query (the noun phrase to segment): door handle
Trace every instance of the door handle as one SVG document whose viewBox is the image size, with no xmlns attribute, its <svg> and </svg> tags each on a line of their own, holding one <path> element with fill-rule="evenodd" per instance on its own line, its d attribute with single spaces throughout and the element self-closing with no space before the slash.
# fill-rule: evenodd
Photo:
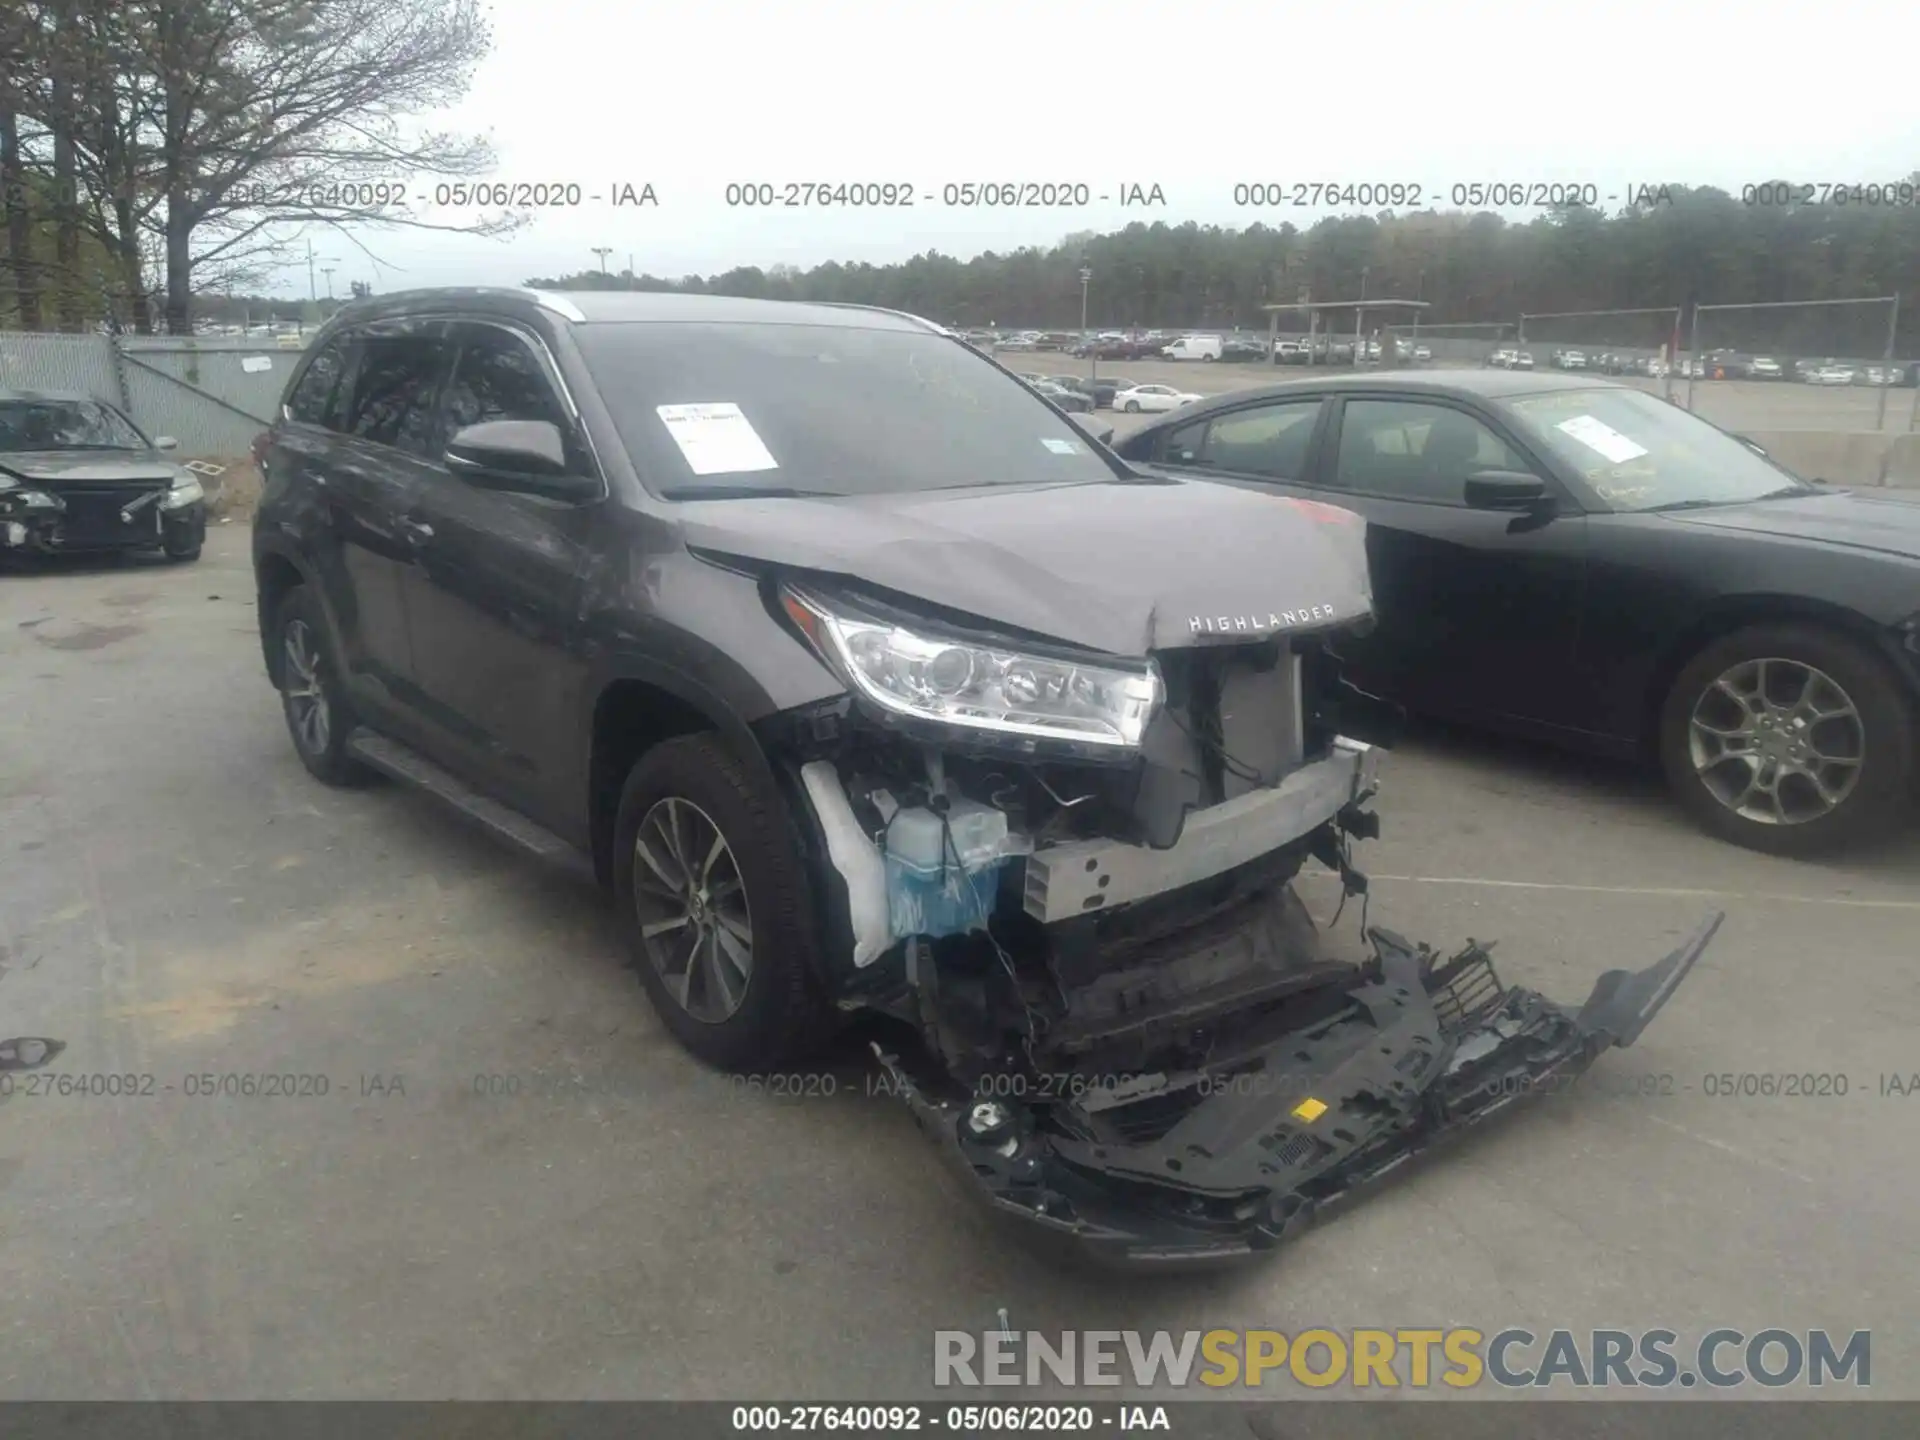
<svg viewBox="0 0 1920 1440">
<path fill-rule="evenodd" d="M 413 519 L 401 519 L 398 527 L 401 535 L 409 545 L 416 548 L 423 547 L 432 540 L 434 532 L 430 525 Z"/>
</svg>

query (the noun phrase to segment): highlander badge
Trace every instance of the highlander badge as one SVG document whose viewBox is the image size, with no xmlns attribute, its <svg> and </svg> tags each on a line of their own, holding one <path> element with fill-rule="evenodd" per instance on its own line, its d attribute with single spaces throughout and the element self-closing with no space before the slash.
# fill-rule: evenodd
<svg viewBox="0 0 1920 1440">
<path fill-rule="evenodd" d="M 1331 605 L 1318 604 L 1300 609 L 1269 613 L 1265 615 L 1199 616 L 1190 617 L 1190 634 L 1210 633 L 1258 632 L 1300 625 L 1333 618 L 1335 611 Z"/>
</svg>

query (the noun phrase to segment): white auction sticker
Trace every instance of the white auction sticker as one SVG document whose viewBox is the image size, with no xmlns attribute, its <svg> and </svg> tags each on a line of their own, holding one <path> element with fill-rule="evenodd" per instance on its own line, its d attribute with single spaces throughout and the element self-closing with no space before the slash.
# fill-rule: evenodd
<svg viewBox="0 0 1920 1440">
<path fill-rule="evenodd" d="M 1591 415 L 1580 415 L 1559 423 L 1557 428 L 1613 463 L 1624 463 L 1647 455 L 1650 451 Z"/>
<path fill-rule="evenodd" d="M 253 373 L 268 371 L 272 369 L 272 358 L 264 355 L 251 355 L 243 358 L 241 362 L 241 367 L 244 372 Z"/>
<path fill-rule="evenodd" d="M 772 470 L 780 467 L 738 405 L 731 402 L 660 405 L 656 410 L 695 476 Z"/>
<path fill-rule="evenodd" d="M 1067 455 L 1086 453 L 1085 447 L 1071 440 L 1048 437 L 1042 437 L 1042 444 L 1053 453 Z"/>
</svg>

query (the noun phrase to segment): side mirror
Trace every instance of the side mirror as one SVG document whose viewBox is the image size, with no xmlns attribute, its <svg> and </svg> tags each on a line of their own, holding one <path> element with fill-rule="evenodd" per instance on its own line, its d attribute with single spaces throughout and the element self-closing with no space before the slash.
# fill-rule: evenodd
<svg viewBox="0 0 1920 1440">
<path fill-rule="evenodd" d="M 454 475 L 485 488 L 527 492 L 564 500 L 582 500 L 598 493 L 598 483 L 591 477 L 570 473 L 564 437 L 558 427 L 547 421 L 506 420 L 484 422 L 462 428 L 450 438 L 443 458 Z"/>
<path fill-rule="evenodd" d="M 178 448 L 178 441 L 175 437 L 167 436 L 159 436 L 154 439 L 153 444 L 154 449 L 158 451 L 172 451 Z"/>
<path fill-rule="evenodd" d="M 1536 511 L 1549 500 L 1547 484 L 1537 476 L 1515 472 L 1485 472 L 1469 477 L 1465 482 L 1465 501 L 1470 508 L 1510 511 Z"/>
</svg>

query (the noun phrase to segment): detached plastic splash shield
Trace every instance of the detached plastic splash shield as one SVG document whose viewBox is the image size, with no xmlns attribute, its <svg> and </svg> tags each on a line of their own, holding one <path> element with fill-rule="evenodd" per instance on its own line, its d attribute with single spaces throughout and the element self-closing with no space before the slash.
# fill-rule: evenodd
<svg viewBox="0 0 1920 1440">
<path fill-rule="evenodd" d="M 944 1098 L 916 1084 L 896 1058 L 875 1048 L 892 1086 L 992 1210 L 1033 1227 L 1096 1260 L 1127 1266 L 1200 1265 L 1248 1259 L 1294 1237 L 1413 1159 L 1540 1094 L 1565 1090 L 1607 1050 L 1633 1044 L 1697 962 L 1725 917 L 1715 913 L 1677 950 L 1643 971 L 1608 971 L 1578 1009 L 1500 982 L 1485 948 L 1474 944 L 1444 962 L 1384 929 L 1371 931 L 1379 964 L 1360 976 L 1335 1018 L 1281 1036 L 1205 1071 L 1161 1075 L 1072 1098 L 1002 1103 L 1002 1124 L 980 1137 L 971 1098 Z"/>
</svg>

